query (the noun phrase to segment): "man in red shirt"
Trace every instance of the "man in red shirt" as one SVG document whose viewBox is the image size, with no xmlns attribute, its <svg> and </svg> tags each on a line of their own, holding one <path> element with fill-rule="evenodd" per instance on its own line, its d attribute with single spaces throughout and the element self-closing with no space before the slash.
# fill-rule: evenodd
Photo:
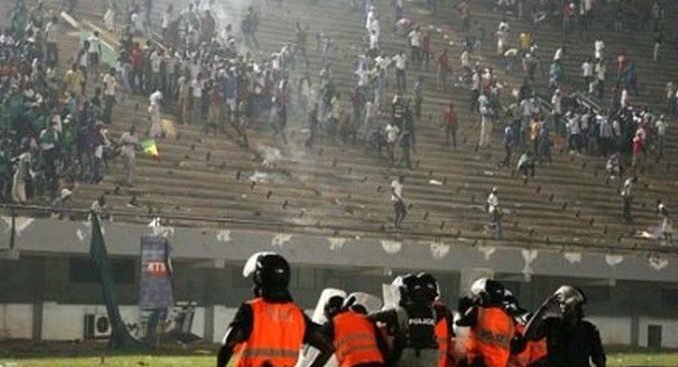
<svg viewBox="0 0 678 367">
<path fill-rule="evenodd" d="M 143 50 L 141 48 L 138 42 L 135 42 L 130 52 L 130 61 L 132 68 L 131 83 L 135 93 L 143 93 L 143 84 L 144 75 L 143 75 L 145 59 Z"/>
<path fill-rule="evenodd" d="M 642 134 L 639 132 L 637 132 L 632 141 L 632 168 L 636 173 L 639 167 L 642 162 L 644 147 L 644 140 Z"/>
<path fill-rule="evenodd" d="M 450 142 L 452 143 L 452 147 L 456 149 L 456 134 L 458 126 L 457 116 L 456 112 L 452 103 L 451 102 L 448 106 L 447 110 L 443 113 L 443 117 L 446 128 L 446 142 L 448 147 L 450 146 Z"/>
<path fill-rule="evenodd" d="M 447 48 L 437 57 L 437 85 L 438 89 L 441 89 L 441 85 L 443 90 L 447 90 L 447 77 L 449 69 L 448 63 L 449 61 L 448 50 Z"/>
</svg>

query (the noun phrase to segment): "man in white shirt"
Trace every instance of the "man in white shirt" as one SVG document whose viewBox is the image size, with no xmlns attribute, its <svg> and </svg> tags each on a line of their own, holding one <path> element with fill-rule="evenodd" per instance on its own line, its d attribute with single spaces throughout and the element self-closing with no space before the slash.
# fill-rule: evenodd
<svg viewBox="0 0 678 367">
<path fill-rule="evenodd" d="M 606 66 L 603 59 L 598 59 L 595 65 L 594 70 L 595 75 L 597 80 L 597 93 L 599 99 L 603 99 L 604 95 L 604 85 L 606 74 Z"/>
<path fill-rule="evenodd" d="M 400 176 L 399 178 L 391 182 L 391 200 L 393 204 L 395 216 L 394 225 L 395 229 L 399 229 L 403 220 L 407 214 L 407 208 L 402 195 L 404 179 L 404 176 Z"/>
<path fill-rule="evenodd" d="M 164 51 L 159 49 L 155 49 L 151 54 L 149 58 L 151 75 L 150 82 L 147 86 L 147 90 L 154 90 L 161 87 L 161 65 L 164 58 Z"/>
<path fill-rule="evenodd" d="M 553 108 L 553 114 L 554 126 L 555 132 L 559 134 L 562 132 L 560 126 L 560 121 L 562 114 L 562 97 L 560 89 L 556 89 L 551 99 L 551 103 Z"/>
<path fill-rule="evenodd" d="M 191 123 L 196 124 L 200 123 L 202 119 L 202 96 L 203 84 L 202 80 L 198 79 L 194 79 L 191 84 L 193 101 L 192 106 L 192 114 Z"/>
<path fill-rule="evenodd" d="M 126 183 L 128 186 L 132 186 L 134 182 L 136 174 L 136 161 L 135 157 L 137 146 L 139 143 L 138 137 L 135 133 L 135 127 L 133 124 L 127 132 L 123 133 L 119 141 L 121 148 L 120 152 L 124 162 L 126 173 Z"/>
<path fill-rule="evenodd" d="M 47 65 L 53 67 L 58 65 L 58 48 L 57 46 L 58 38 L 62 35 L 60 34 L 61 28 L 58 21 L 58 17 L 54 16 L 47 24 L 45 28 L 46 52 L 45 58 Z"/>
<path fill-rule="evenodd" d="M 634 176 L 627 179 L 624 183 L 622 188 L 620 192 L 622 199 L 623 215 L 624 221 L 628 224 L 632 223 L 632 217 L 631 208 L 633 195 L 632 194 L 633 185 L 637 182 L 637 178 L 638 177 Z"/>
<path fill-rule="evenodd" d="M 581 64 L 582 73 L 585 85 L 589 86 L 588 87 L 588 93 L 591 94 L 593 93 L 593 82 L 594 66 L 592 61 L 589 57 Z"/>
<path fill-rule="evenodd" d="M 392 122 L 389 122 L 384 130 L 386 137 L 385 135 L 387 146 L 387 152 L 392 163 L 394 163 L 395 159 L 395 145 L 398 140 L 399 135 L 400 131 L 398 127 Z"/>
<path fill-rule="evenodd" d="M 102 121 L 107 124 L 112 124 L 112 113 L 113 107 L 116 102 L 116 96 L 118 83 L 116 79 L 116 69 L 112 67 L 109 71 L 109 73 L 105 74 L 102 81 L 103 82 L 104 106 Z"/>
<path fill-rule="evenodd" d="M 413 62 L 418 65 L 420 63 L 421 47 L 421 40 L 422 34 L 419 26 L 418 26 L 409 33 L 408 37 L 410 42 L 411 50 L 411 57 Z"/>
<path fill-rule="evenodd" d="M 371 30 L 370 29 L 369 44 L 369 51 L 374 55 L 378 53 L 380 48 L 379 43 L 379 36 L 375 29 Z"/>
<path fill-rule="evenodd" d="M 407 57 L 402 49 L 398 54 L 393 57 L 393 61 L 395 62 L 396 76 L 397 87 L 398 91 L 403 92 L 406 90 L 406 75 Z"/>
<path fill-rule="evenodd" d="M 657 162 L 663 157 L 664 145 L 666 133 L 667 126 L 665 121 L 665 117 L 662 113 L 655 123 L 655 127 L 657 134 Z"/>
<path fill-rule="evenodd" d="M 169 4 L 167 9 L 166 10 L 163 14 L 161 21 L 161 28 L 163 40 L 168 38 L 168 34 L 167 34 L 169 27 L 171 20 L 172 22 L 173 5 Z"/>
<path fill-rule="evenodd" d="M 89 43 L 88 56 L 89 65 L 94 73 L 96 73 L 96 69 L 98 66 L 100 58 L 102 51 L 102 47 L 98 31 L 94 31 L 92 35 L 88 39 Z"/>
</svg>

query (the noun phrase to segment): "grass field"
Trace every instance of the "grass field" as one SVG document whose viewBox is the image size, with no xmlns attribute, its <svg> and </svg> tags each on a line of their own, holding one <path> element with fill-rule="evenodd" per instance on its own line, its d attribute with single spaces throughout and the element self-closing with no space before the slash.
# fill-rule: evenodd
<svg viewBox="0 0 678 367">
<path fill-rule="evenodd" d="M 0 357 L 0 367 L 86 367 L 99 366 L 122 367 L 137 367 L 141 366 L 154 367 L 199 367 L 214 366 L 215 358 L 210 355 L 153 356 L 149 355 L 128 355 L 126 356 L 115 356 L 107 357 L 102 361 L 101 357 L 61 357 L 21 358 L 13 359 Z M 611 354 L 608 359 L 608 367 L 678 367 L 678 353 L 665 353 L 663 354 Z"/>
</svg>

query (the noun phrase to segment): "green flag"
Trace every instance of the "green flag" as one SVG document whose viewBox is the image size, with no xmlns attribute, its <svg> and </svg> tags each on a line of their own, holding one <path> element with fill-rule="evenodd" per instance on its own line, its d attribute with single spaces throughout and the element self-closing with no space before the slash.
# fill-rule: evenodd
<svg viewBox="0 0 678 367">
<path fill-rule="evenodd" d="M 100 225 L 98 215 L 92 215 L 91 226 L 92 224 L 92 230 L 90 250 L 90 256 L 100 274 L 104 299 L 106 306 L 108 317 L 111 323 L 111 329 L 112 331 L 109 343 L 110 349 L 114 350 L 131 349 L 137 349 L 143 346 L 142 342 L 132 337 L 129 333 L 121 317 L 118 306 L 115 290 L 115 284 L 112 271 Z"/>
</svg>

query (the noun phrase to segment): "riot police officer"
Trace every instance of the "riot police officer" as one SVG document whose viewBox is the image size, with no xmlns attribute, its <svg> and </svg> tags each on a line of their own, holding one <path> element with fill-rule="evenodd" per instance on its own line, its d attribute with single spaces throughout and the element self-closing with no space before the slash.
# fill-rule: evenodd
<svg viewBox="0 0 678 367">
<path fill-rule="evenodd" d="M 581 290 L 569 285 L 563 285 L 554 294 L 545 301 L 528 323 L 525 333 L 526 340 L 537 340 L 545 337 L 547 346 L 547 358 L 549 367 L 589 367 L 591 361 L 597 367 L 606 367 L 606 357 L 598 330 L 591 322 L 584 320 L 584 307 L 587 299 Z"/>
<path fill-rule="evenodd" d="M 290 278 L 290 266 L 284 257 L 271 252 L 255 253 L 248 261 L 243 270 L 243 276 L 253 280 L 255 298 L 242 304 L 228 328 L 217 358 L 217 367 L 224 367 L 228 364 L 240 367 L 280 366 L 291 367 L 296 364 L 301 347 L 305 342 L 321 350 L 322 356 L 317 359 L 317 366 L 322 366 L 332 354 L 332 348 L 329 343 L 293 301 L 288 289 Z"/>
</svg>

